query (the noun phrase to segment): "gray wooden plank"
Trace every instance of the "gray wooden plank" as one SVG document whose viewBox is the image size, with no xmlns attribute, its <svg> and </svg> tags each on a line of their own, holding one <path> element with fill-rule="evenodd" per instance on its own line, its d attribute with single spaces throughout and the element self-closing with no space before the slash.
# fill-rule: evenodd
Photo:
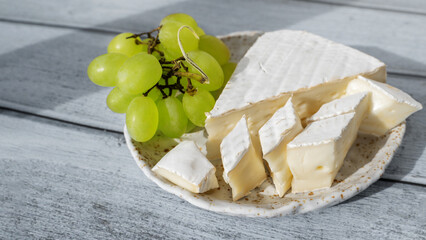
<svg viewBox="0 0 426 240">
<path fill-rule="evenodd" d="M 379 181 L 362 193 L 346 202 L 333 207 L 302 215 L 268 219 L 235 217 L 218 214 L 199 209 L 172 195 L 161 190 L 147 179 L 132 160 L 121 135 L 58 122 L 28 115 L 2 110 L 0 114 L 0 131 L 3 135 L 0 139 L 0 223 L 0 239 L 31 238 L 92 239 L 127 238 L 173 239 L 264 238 L 389 239 L 420 239 L 426 235 L 426 213 L 420 209 L 425 209 L 426 195 L 425 187 L 384 181 Z"/>
<path fill-rule="evenodd" d="M 150 29 L 157 25 L 162 17 L 171 12 L 187 12 L 195 17 L 201 26 L 210 34 L 224 34 L 236 31 L 249 30 L 260 30 L 267 31 L 285 28 L 306 30 L 345 44 L 354 46 L 386 62 L 389 66 L 389 70 L 394 72 L 416 74 L 426 76 L 426 48 L 423 43 L 426 42 L 426 30 L 424 26 L 426 15 L 417 15 L 403 12 L 383 11 L 340 5 L 319 3 L 303 1 L 228 1 L 224 0 L 214 1 L 178 1 L 166 0 L 150 2 L 140 1 L 117 2 L 113 1 L 75 1 L 65 4 L 55 1 L 28 1 L 3 2 L 4 7 L 0 8 L 0 18 L 87 28 L 96 28 L 117 31 L 127 31 L 138 32 Z M 408 4 L 404 4 L 410 8 L 425 9 L 425 4 L 414 0 Z M 403 4 L 392 1 L 386 4 L 396 9 Z M 356 2 L 344 2 L 347 5 L 367 4 L 366 1 Z M 383 5 L 386 1 L 378 0 L 373 5 Z"/>
<path fill-rule="evenodd" d="M 106 106 L 105 101 L 109 88 L 101 88 L 91 83 L 86 75 L 86 68 L 92 58 L 105 52 L 105 47 L 112 34 L 94 32 L 53 29 L 40 26 L 31 26 L 32 32 L 41 34 L 34 34 L 32 38 L 35 41 L 31 44 L 25 37 L 27 25 L 0 23 L 0 27 L 13 33 L 0 40 L 0 57 L 0 71 L 4 74 L 0 75 L 0 106 L 28 112 L 39 115 L 95 127 L 121 132 L 124 122 L 124 116 L 110 111 Z M 407 134 L 402 146 L 384 177 L 388 179 L 409 181 L 417 183 L 426 184 L 426 156 L 425 150 L 426 137 L 423 131 L 417 129 L 425 129 L 426 110 L 413 115 L 408 121 Z M 407 92 L 426 106 L 425 79 L 415 77 L 406 77 L 389 74 L 389 82 Z M 7 48 L 1 46 L 11 46 Z"/>
<path fill-rule="evenodd" d="M 422 0 L 411 0 L 407 1 L 391 0 L 360 0 L 352 1 L 330 0 L 301 0 L 304 1 L 308 1 L 320 3 L 331 4 L 356 7 L 371 9 L 389 11 L 404 12 L 414 14 L 426 14 L 426 2 Z"/>
</svg>

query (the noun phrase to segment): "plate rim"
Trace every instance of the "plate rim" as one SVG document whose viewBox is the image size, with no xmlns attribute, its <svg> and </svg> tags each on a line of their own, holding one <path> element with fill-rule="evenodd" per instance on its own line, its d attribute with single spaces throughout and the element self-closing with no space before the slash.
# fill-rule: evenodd
<svg viewBox="0 0 426 240">
<path fill-rule="evenodd" d="M 236 216 L 255 217 L 267 217 L 265 218 L 280 216 L 300 214 L 332 206 L 351 198 L 364 190 L 377 181 L 378 181 L 391 161 L 396 151 L 401 143 L 406 130 L 406 123 L 404 122 L 394 128 L 400 127 L 397 138 L 391 134 L 386 144 L 379 150 L 386 149 L 386 159 L 383 159 L 383 167 L 381 168 L 369 169 L 368 172 L 373 170 L 374 171 L 365 182 L 356 182 L 351 188 L 346 190 L 344 195 L 342 194 L 340 198 L 335 198 L 327 197 L 317 202 L 318 204 L 313 207 L 300 208 L 299 202 L 292 202 L 290 204 L 274 209 L 268 209 L 246 205 L 242 205 L 237 202 L 230 203 L 226 202 L 222 204 L 213 204 L 199 198 L 196 194 L 188 191 L 165 180 L 165 181 L 150 169 L 147 163 L 146 163 L 139 157 L 139 153 L 134 145 L 125 125 L 123 131 L 127 146 L 130 151 L 132 156 L 136 163 L 146 176 L 150 180 L 157 184 L 160 188 L 181 198 L 195 206 L 207 210 L 224 214 Z M 372 160 L 377 156 L 376 154 Z"/>
</svg>

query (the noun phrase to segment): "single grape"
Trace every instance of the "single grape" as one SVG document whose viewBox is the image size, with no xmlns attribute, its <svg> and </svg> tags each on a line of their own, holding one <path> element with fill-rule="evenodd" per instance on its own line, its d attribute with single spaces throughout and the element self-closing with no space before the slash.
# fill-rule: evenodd
<svg viewBox="0 0 426 240">
<path fill-rule="evenodd" d="M 101 55 L 95 58 L 89 65 L 87 71 L 88 76 L 91 81 L 96 84 L 100 86 L 107 87 L 112 87 L 117 85 L 117 73 L 122 65 L 128 58 L 127 56 L 122 54 L 116 53 L 106 53 L 108 54 Z"/>
<path fill-rule="evenodd" d="M 203 29 L 200 27 L 198 26 L 194 28 L 195 31 L 200 38 L 202 36 L 205 35 L 205 33 Z"/>
<path fill-rule="evenodd" d="M 221 66 L 224 74 L 224 83 L 223 83 L 221 88 L 212 92 L 211 93 L 214 98 L 217 99 L 220 95 L 225 87 L 227 83 L 231 77 L 236 68 L 237 64 L 233 62 L 229 62 Z"/>
<path fill-rule="evenodd" d="M 224 79 L 224 75 L 221 67 L 213 56 L 203 51 L 197 50 L 196 51 L 192 51 L 187 54 L 189 58 L 195 62 L 204 72 L 208 76 L 210 83 L 204 83 L 202 84 L 196 80 L 192 80 L 193 85 L 198 88 L 203 88 L 209 91 L 212 91 L 218 89 L 222 86 Z M 188 65 L 189 72 L 199 74 L 201 74 L 196 68 L 191 65 L 187 64 Z"/>
<path fill-rule="evenodd" d="M 155 101 L 156 101 L 161 98 L 162 95 L 160 91 L 157 87 L 153 87 L 155 88 L 151 89 L 147 96 L 154 100 Z"/>
<path fill-rule="evenodd" d="M 230 52 L 228 48 L 221 40 L 214 36 L 208 35 L 204 35 L 200 37 L 199 44 L 199 49 L 208 53 L 215 58 L 220 65 L 222 65 L 228 62 L 230 58 Z"/>
<path fill-rule="evenodd" d="M 172 138 L 177 138 L 181 136 L 186 132 L 188 119 L 184 111 L 181 101 L 174 97 L 168 97 L 157 102 L 157 106 L 159 115 L 159 123 L 158 127 L 161 132 L 165 135 Z"/>
<path fill-rule="evenodd" d="M 118 85 L 121 90 L 126 93 L 132 95 L 143 93 L 152 87 L 160 80 L 162 73 L 162 68 L 160 64 L 157 59 L 153 56 L 149 54 L 145 53 L 140 53 L 130 58 L 123 64 L 118 73 Z"/>
<path fill-rule="evenodd" d="M 117 87 L 116 87 L 108 94 L 107 99 L 107 105 L 113 112 L 120 113 L 125 113 L 130 103 L 136 96 L 134 95 L 128 95 L 124 93 Z"/>
<path fill-rule="evenodd" d="M 197 126 L 204 127 L 206 117 L 205 113 L 210 111 L 214 108 L 215 101 L 211 94 L 206 90 L 199 88 L 196 93 L 192 97 L 189 93 L 185 93 L 182 100 L 184 110 L 189 120 Z"/>
<path fill-rule="evenodd" d="M 147 54 L 148 49 L 148 45 L 149 47 L 150 43 L 151 45 L 153 40 L 149 38 L 145 38 L 147 39 L 143 39 L 141 42 L 143 43 L 139 45 L 143 46 L 142 47 L 142 52 L 146 52 Z"/>
<path fill-rule="evenodd" d="M 166 50 L 170 58 L 175 59 L 182 56 L 180 48 L 178 44 L 177 35 L 179 28 L 184 25 L 178 22 L 166 22 L 162 27 L 159 33 L 159 38 L 161 42 Z M 198 40 L 189 29 L 183 28 L 180 33 L 180 38 L 183 48 L 187 52 L 192 51 L 198 49 Z"/>
<path fill-rule="evenodd" d="M 182 13 L 173 13 L 175 14 L 171 14 L 165 17 L 161 20 L 160 25 L 164 25 L 170 22 L 176 22 L 180 23 L 184 25 L 187 25 L 193 28 L 195 28 L 197 27 L 197 23 L 190 15 Z"/>
<path fill-rule="evenodd" d="M 135 38 L 131 38 L 127 39 L 127 37 L 129 37 L 133 35 L 133 33 L 121 33 L 113 38 L 109 44 L 107 50 L 108 48 L 108 53 L 119 53 L 124 54 L 130 57 L 138 53 L 146 51 L 146 45 L 142 44 L 137 44 Z M 140 41 L 140 39 L 138 36 L 138 40 Z"/>
<path fill-rule="evenodd" d="M 162 44 L 158 44 L 153 48 L 155 49 L 159 51 L 155 51 L 154 49 L 151 54 L 157 58 L 158 60 L 162 58 L 166 58 L 164 49 L 163 48 Z M 160 51 L 164 54 L 162 55 L 159 53 L 161 52 L 157 52 Z M 168 60 L 167 58 L 166 60 Z"/>
<path fill-rule="evenodd" d="M 135 140 L 139 142 L 145 142 L 151 139 L 155 134 L 157 130 L 158 126 L 158 111 L 157 107 L 155 103 L 150 97 L 140 96 L 133 99 L 129 105 L 126 114 L 126 121 L 127 129 L 131 137 Z"/>
</svg>

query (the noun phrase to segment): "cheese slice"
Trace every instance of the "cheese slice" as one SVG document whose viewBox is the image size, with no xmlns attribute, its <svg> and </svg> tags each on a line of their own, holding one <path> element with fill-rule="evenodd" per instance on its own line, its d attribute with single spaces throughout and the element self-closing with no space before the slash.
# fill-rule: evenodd
<svg viewBox="0 0 426 240">
<path fill-rule="evenodd" d="M 215 175 L 216 169 L 212 164 L 201 152 L 193 141 L 184 141 L 179 144 L 164 156 L 151 170 L 157 174 L 165 178 L 171 182 L 189 191 L 196 193 L 202 193 L 219 187 L 217 179 Z"/>
<path fill-rule="evenodd" d="M 251 141 L 246 119 L 244 115 L 233 129 L 223 140 L 220 147 L 224 169 L 223 177 L 226 183 L 228 183 L 232 189 L 232 196 L 234 201 L 235 201 L 249 194 L 251 190 L 263 183 L 266 179 L 266 174 L 262 159 L 258 152 L 255 150 Z"/>
<path fill-rule="evenodd" d="M 220 158 L 219 145 L 223 138 L 231 131 L 242 115 L 246 115 L 254 146 L 260 150 L 260 144 L 258 136 L 258 130 L 273 114 L 276 110 L 283 106 L 293 92 L 293 102 L 301 120 L 317 112 L 321 105 L 334 99 L 338 98 L 344 94 L 348 81 L 359 75 L 365 76 L 384 83 L 386 79 L 386 71 L 385 64 L 370 56 L 352 48 L 331 41 L 307 32 L 288 30 L 282 30 L 266 33 L 258 38 L 239 63 L 234 73 L 218 99 L 212 111 L 208 113 L 205 126 L 209 136 L 207 144 L 208 158 Z"/>
<path fill-rule="evenodd" d="M 362 109 L 367 109 L 369 105 L 370 101 L 370 92 L 361 92 L 356 94 L 348 95 L 344 96 L 338 99 L 332 101 L 321 106 L 321 107 L 315 114 L 310 117 L 306 119 L 306 123 L 311 123 L 311 122 L 325 119 L 352 112 L 358 112 Z M 358 116 L 363 117 L 362 114 Z"/>
<path fill-rule="evenodd" d="M 285 105 L 285 106 L 277 110 L 274 114 L 262 127 L 259 131 L 259 136 L 263 153 L 263 158 L 267 161 L 276 190 L 280 197 L 281 197 L 287 192 L 291 185 L 292 175 L 288 166 L 286 156 L 286 146 L 293 138 L 303 130 L 301 123 L 292 103 L 292 98 L 290 98 Z"/>
<path fill-rule="evenodd" d="M 360 127 L 360 132 L 371 134 L 378 136 L 384 135 L 389 130 L 401 123 L 410 115 L 422 109 L 422 105 L 406 93 L 398 89 L 387 84 L 374 81 L 360 76 L 360 77 L 349 82 L 346 92 L 350 94 L 367 91 L 371 92 L 371 107 Z"/>
<path fill-rule="evenodd" d="M 306 127 L 303 132 L 299 134 L 296 138 L 287 145 L 287 160 L 291 171 L 293 175 L 292 186 L 292 193 L 311 191 L 330 187 L 337 173 L 341 167 L 346 154 L 356 138 L 359 125 L 362 119 L 355 116 L 359 114 L 364 115 L 366 109 L 362 109 L 364 112 L 353 112 L 326 119 L 313 122 Z"/>
</svg>

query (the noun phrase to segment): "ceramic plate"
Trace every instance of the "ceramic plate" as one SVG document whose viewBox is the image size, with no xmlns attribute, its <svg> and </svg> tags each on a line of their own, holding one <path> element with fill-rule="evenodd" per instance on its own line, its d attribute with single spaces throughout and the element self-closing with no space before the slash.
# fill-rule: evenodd
<svg viewBox="0 0 426 240">
<path fill-rule="evenodd" d="M 207 210 L 233 215 L 253 217 L 269 217 L 303 213 L 337 204 L 352 197 L 365 189 L 380 178 L 402 140 L 405 130 L 405 123 L 402 123 L 387 134 L 379 138 L 367 135 L 359 135 L 349 152 L 331 188 L 298 194 L 288 193 L 282 198 L 278 196 L 270 178 L 248 196 L 236 202 L 232 202 L 231 190 L 222 177 L 223 168 L 220 160 L 212 161 L 215 166 L 220 188 L 201 194 L 195 194 L 178 187 L 150 170 L 162 157 L 182 140 L 194 140 L 205 154 L 206 133 L 203 129 L 186 135 L 179 139 L 170 139 L 165 137 L 157 136 L 147 143 L 140 143 L 131 139 L 125 126 L 124 134 L 129 149 L 133 157 L 146 176 L 160 187 L 165 190 L 176 195 L 194 205 Z M 221 37 L 221 38 L 230 48 L 232 55 L 231 60 L 236 62 L 240 59 L 261 33 L 257 32 L 241 32 Z"/>
</svg>

